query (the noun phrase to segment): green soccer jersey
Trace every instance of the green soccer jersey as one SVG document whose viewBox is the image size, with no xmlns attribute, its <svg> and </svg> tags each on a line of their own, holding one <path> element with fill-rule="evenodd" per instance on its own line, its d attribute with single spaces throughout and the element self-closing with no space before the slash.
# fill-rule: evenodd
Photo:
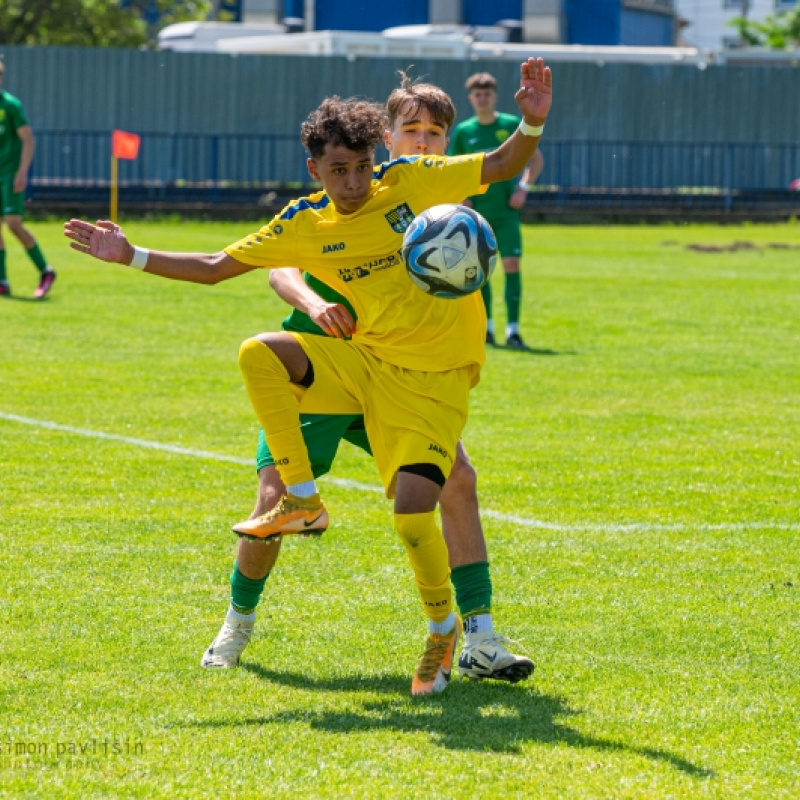
<svg viewBox="0 0 800 800">
<path fill-rule="evenodd" d="M 461 155 L 479 152 L 489 152 L 498 148 L 519 127 L 520 119 L 512 114 L 499 113 L 491 124 L 480 124 L 475 116 L 456 126 L 451 137 L 450 155 Z M 491 184 L 485 193 L 470 198 L 475 209 L 490 220 L 504 214 L 519 214 L 516 210 L 509 208 L 509 201 L 518 184 L 519 177 L 509 180 Z"/>
<path fill-rule="evenodd" d="M 18 134 L 18 129 L 29 124 L 21 103 L 18 99 L 9 93 L 0 91 L 0 178 L 4 178 L 14 176 L 19 168 L 22 150 L 22 142 Z"/>
<path fill-rule="evenodd" d="M 283 329 L 289 331 L 319 335 L 328 335 L 306 314 L 294 308 L 291 313 L 285 319 L 282 324 Z M 348 300 L 321 281 L 308 273 L 304 273 L 304 279 L 307 285 L 328 302 L 341 304 L 345 306 L 355 321 L 357 315 Z"/>
</svg>

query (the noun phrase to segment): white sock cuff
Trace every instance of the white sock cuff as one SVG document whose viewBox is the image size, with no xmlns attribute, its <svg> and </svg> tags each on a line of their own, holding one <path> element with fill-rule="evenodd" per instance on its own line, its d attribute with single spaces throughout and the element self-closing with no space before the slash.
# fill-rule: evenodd
<svg viewBox="0 0 800 800">
<path fill-rule="evenodd" d="M 315 481 L 311 480 L 297 484 L 290 485 L 286 487 L 288 493 L 296 497 L 305 498 L 310 497 L 318 493 Z"/>
<path fill-rule="evenodd" d="M 441 622 L 434 622 L 433 620 L 429 620 L 428 624 L 430 633 L 440 635 L 445 635 L 451 632 L 456 623 L 455 613 L 451 611 L 447 618 Z"/>
<path fill-rule="evenodd" d="M 231 606 L 230 606 L 227 613 L 228 620 L 246 623 L 251 623 L 255 621 L 256 615 L 255 610 L 248 614 L 243 614 L 239 612 Z"/>
</svg>

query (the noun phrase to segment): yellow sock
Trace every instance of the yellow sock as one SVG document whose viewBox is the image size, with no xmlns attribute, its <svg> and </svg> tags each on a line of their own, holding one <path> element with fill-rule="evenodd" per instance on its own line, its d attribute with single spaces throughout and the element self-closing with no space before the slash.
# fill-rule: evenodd
<svg viewBox="0 0 800 800">
<path fill-rule="evenodd" d="M 406 548 L 426 614 L 433 622 L 443 622 L 451 612 L 453 603 L 447 547 L 441 532 L 435 522 L 435 511 L 416 514 L 395 514 L 395 525 Z"/>
<path fill-rule="evenodd" d="M 248 339 L 242 345 L 239 352 L 239 363 L 250 399 L 259 421 L 265 432 L 266 440 L 282 480 L 286 486 L 314 480 L 306 446 L 301 433 L 298 403 L 290 387 L 289 375 L 284 365 L 268 346 L 255 339 Z"/>
</svg>

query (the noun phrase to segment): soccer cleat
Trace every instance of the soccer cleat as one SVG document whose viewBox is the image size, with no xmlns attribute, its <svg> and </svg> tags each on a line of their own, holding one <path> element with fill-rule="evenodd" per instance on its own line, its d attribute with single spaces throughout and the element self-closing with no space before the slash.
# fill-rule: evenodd
<svg viewBox="0 0 800 800">
<path fill-rule="evenodd" d="M 411 694 L 417 696 L 443 692 L 450 680 L 454 656 L 462 625 L 461 620 L 456 616 L 454 628 L 449 634 L 441 635 L 432 633 L 428 635 L 425 650 L 419 661 L 412 680 Z"/>
<path fill-rule="evenodd" d="M 485 343 L 488 345 L 495 345 L 496 343 L 494 333 L 490 331 L 488 331 L 487 330 Z"/>
<path fill-rule="evenodd" d="M 39 285 L 34 293 L 34 297 L 38 299 L 44 298 L 49 292 L 57 276 L 55 271 L 48 269 L 42 273 Z"/>
<path fill-rule="evenodd" d="M 328 514 L 318 494 L 304 499 L 285 493 L 275 507 L 261 516 L 233 525 L 233 531 L 243 536 L 253 539 L 266 540 L 287 534 L 312 535 L 321 535 L 328 525 Z"/>
<path fill-rule="evenodd" d="M 254 622 L 246 622 L 233 618 L 229 611 L 224 623 L 215 639 L 205 652 L 202 658 L 201 665 L 205 668 L 232 668 L 238 666 L 241 654 L 247 645 L 253 632 Z"/>
<path fill-rule="evenodd" d="M 507 338 L 506 342 L 506 346 L 508 349 L 519 350 L 528 350 L 529 348 L 524 342 L 521 337 L 518 333 L 511 333 Z"/>
<path fill-rule="evenodd" d="M 512 654 L 505 647 L 513 642 L 506 637 L 491 633 L 480 639 L 474 634 L 469 635 L 458 660 L 460 676 L 474 680 L 491 679 L 514 683 L 527 679 L 534 671 L 534 663 L 529 658 Z"/>
<path fill-rule="evenodd" d="M 0 284 L 0 297 L 11 297 L 11 291 L 9 283 L 6 281 L 2 281 Z"/>
</svg>

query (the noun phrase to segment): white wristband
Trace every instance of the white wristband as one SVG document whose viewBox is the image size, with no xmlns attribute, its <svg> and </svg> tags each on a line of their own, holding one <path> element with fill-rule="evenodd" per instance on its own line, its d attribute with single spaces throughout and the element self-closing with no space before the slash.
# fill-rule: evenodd
<svg viewBox="0 0 800 800">
<path fill-rule="evenodd" d="M 519 125 L 519 131 L 524 135 L 534 137 L 539 137 L 543 134 L 544 128 L 544 124 L 537 126 L 528 125 L 523 119 Z"/>
<path fill-rule="evenodd" d="M 517 188 L 523 190 L 527 192 L 531 190 L 531 184 L 525 183 L 521 181 L 518 184 Z"/>
<path fill-rule="evenodd" d="M 147 264 L 150 251 L 148 249 L 134 246 L 134 256 L 129 266 L 136 269 L 143 270 Z"/>
</svg>

